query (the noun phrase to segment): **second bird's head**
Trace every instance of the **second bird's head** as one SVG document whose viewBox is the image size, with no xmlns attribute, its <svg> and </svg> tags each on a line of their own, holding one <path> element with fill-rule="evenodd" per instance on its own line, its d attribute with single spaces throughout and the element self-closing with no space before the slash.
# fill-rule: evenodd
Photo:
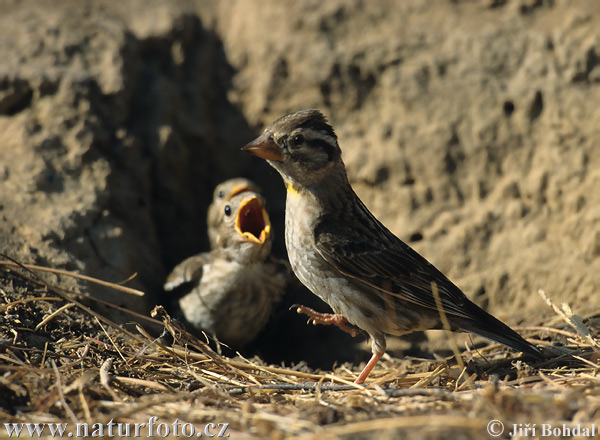
<svg viewBox="0 0 600 440">
<path fill-rule="evenodd" d="M 264 202 L 259 195 L 251 191 L 247 191 L 234 196 L 223 206 L 222 217 L 217 229 L 217 235 L 216 239 L 217 245 L 224 252 L 230 252 L 230 259 L 247 262 L 254 261 L 262 261 L 269 255 L 273 239 L 270 220 L 265 208 Z"/>
<path fill-rule="evenodd" d="M 313 109 L 308 109 L 289 114 L 280 118 L 268 126 L 258 138 L 243 147 L 245 151 L 267 160 L 282 176 L 287 186 L 300 187 L 309 187 L 319 183 L 327 176 L 340 174 L 345 176 L 345 171 L 336 134 L 322 113 Z"/>
</svg>

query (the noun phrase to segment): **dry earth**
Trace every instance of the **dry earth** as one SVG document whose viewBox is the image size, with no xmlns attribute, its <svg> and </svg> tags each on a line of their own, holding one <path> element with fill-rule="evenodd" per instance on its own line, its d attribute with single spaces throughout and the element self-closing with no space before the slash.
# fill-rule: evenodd
<svg viewBox="0 0 600 440">
<path fill-rule="evenodd" d="M 240 174 L 256 180 L 264 188 L 277 234 L 276 253 L 284 255 L 282 228 L 284 195 L 280 177 L 265 164 L 238 151 L 269 122 L 287 112 L 311 106 L 323 110 L 337 130 L 351 182 L 363 200 L 388 227 L 434 263 L 478 303 L 513 326 L 563 325 L 536 292 L 542 288 L 555 303 L 568 302 L 574 312 L 591 318 L 600 308 L 600 3 L 594 0 L 573 2 L 520 0 L 498 1 L 259 1 L 32 1 L 0 0 L 0 251 L 22 262 L 70 270 L 114 282 L 139 274 L 129 285 L 147 293 L 141 298 L 66 277 L 44 277 L 51 285 L 86 293 L 145 315 L 157 304 L 170 305 L 161 288 L 166 273 L 181 259 L 207 248 L 205 213 L 215 183 Z M 286 300 L 255 350 L 270 363 L 330 369 L 333 361 L 353 361 L 353 372 L 367 354 L 334 329 L 312 329 L 285 309 L 299 296 L 308 303 L 311 296 L 297 288 Z M 3 308 L 4 383 L 28 380 L 27 398 L 0 406 L 16 420 L 32 419 L 32 411 L 67 419 L 64 406 L 33 400 L 36 388 L 52 385 L 15 370 L 14 359 L 53 371 L 46 359 L 13 358 L 14 348 L 42 350 L 68 336 L 60 333 L 39 334 L 38 320 L 58 307 L 36 301 Z M 564 382 L 552 384 L 530 373 L 553 390 L 528 400 L 526 414 L 546 414 L 554 420 L 594 421 L 593 379 L 575 400 Z M 448 407 L 425 406 L 409 414 L 511 417 L 519 413 L 509 403 L 475 398 L 469 405 L 459 399 Z M 336 411 L 292 433 L 298 435 L 370 417 L 366 408 L 357 419 L 335 406 L 337 397 L 318 400 L 312 403 Z M 0 273 L 5 304 L 45 293 L 7 269 Z M 64 313 L 80 325 L 68 327 L 74 338 L 104 340 L 104 333 L 85 311 L 73 307 Z M 265 432 L 248 416 L 235 430 L 258 436 L 284 434 L 274 411 Z M 401 372 L 434 371 L 438 365 L 390 360 Z M 448 355 L 448 340 L 434 333 L 421 348 Z M 116 322 L 132 321 L 132 315 L 94 304 L 96 311 Z M 546 343 L 568 341 L 548 332 L 531 334 Z M 478 370 L 478 389 L 490 389 L 484 373 Z M 358 394 L 348 398 L 364 409 L 371 405 Z M 384 403 L 394 417 L 401 413 L 393 401 Z M 547 411 L 558 399 L 567 403 L 554 413 Z M 515 391 L 516 382 L 507 382 L 500 392 Z M 231 412 L 236 405 L 230 396 L 222 404 Z M 92 390 L 95 399 L 115 398 Z M 202 414 L 193 417 L 195 423 L 211 419 Z M 481 431 L 459 430 L 467 438 Z M 295 403 L 282 397 L 292 413 Z M 253 399 L 244 394 L 239 407 Z M 185 400 L 193 405 L 196 393 Z M 96 368 L 106 361 L 99 355 Z M 431 435 L 444 437 L 443 429 Z"/>
</svg>

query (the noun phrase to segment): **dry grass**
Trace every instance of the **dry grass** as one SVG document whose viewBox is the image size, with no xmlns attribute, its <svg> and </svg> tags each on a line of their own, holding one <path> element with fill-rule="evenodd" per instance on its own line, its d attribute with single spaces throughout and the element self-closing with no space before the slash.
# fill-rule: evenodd
<svg viewBox="0 0 600 440">
<path fill-rule="evenodd" d="M 34 271 L 16 263 L 0 263 L 0 293 L 5 304 L 0 305 L 1 334 L 0 347 L 0 407 L 3 422 L 68 422 L 72 431 L 75 423 L 147 423 L 151 416 L 159 417 L 158 423 L 192 423 L 200 432 L 207 423 L 228 423 L 227 433 L 233 438 L 396 438 L 400 435 L 424 438 L 490 438 L 485 429 L 492 418 L 503 421 L 509 431 L 513 423 L 581 426 L 597 422 L 600 406 L 598 331 L 597 311 L 582 317 L 545 299 L 556 311 L 556 318 L 540 326 L 519 329 L 533 342 L 549 347 L 549 360 L 533 363 L 511 359 L 499 344 L 461 353 L 462 368 L 453 357 L 440 361 L 384 358 L 370 376 L 365 387 L 352 384 L 360 367 L 343 365 L 332 371 L 313 371 L 303 366 L 292 368 L 265 364 L 259 358 L 225 358 L 175 324 L 161 307 L 154 309 L 152 317 L 133 317 L 143 324 L 119 326 L 90 309 L 78 295 L 42 281 Z M 148 326 L 161 326 L 164 334 L 158 338 L 147 333 Z"/>
</svg>

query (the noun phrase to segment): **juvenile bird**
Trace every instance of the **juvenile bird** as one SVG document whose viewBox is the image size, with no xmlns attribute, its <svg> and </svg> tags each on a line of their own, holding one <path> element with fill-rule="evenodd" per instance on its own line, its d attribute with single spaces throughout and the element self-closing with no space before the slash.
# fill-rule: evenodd
<svg viewBox="0 0 600 440">
<path fill-rule="evenodd" d="M 260 196 L 249 190 L 232 197 L 223 205 L 217 230 L 216 248 L 209 252 L 190 257 L 175 267 L 167 278 L 164 289 L 170 291 L 185 285 L 190 287 L 189 291 L 179 299 L 179 305 L 187 321 L 197 328 L 215 335 L 219 341 L 236 346 L 241 346 L 253 340 L 266 324 L 273 308 L 283 294 L 288 277 L 287 266 L 271 258 L 270 253 L 273 238 L 270 221 Z"/>
<path fill-rule="evenodd" d="M 346 324 L 353 324 L 370 335 L 373 355 L 355 381 L 362 384 L 386 349 L 385 334 L 400 335 L 416 331 L 443 328 L 432 285 L 436 286 L 443 309 L 453 331 L 468 331 L 503 344 L 536 358 L 542 358 L 541 351 L 504 324 L 471 302 L 460 289 L 423 257 L 389 231 L 361 202 L 349 183 L 335 132 L 320 111 L 309 109 L 286 115 L 269 125 L 259 137 L 245 146 L 244 150 L 268 161 L 281 175 L 287 189 L 285 231 L 286 246 L 293 271 L 306 287 L 330 305 L 335 314 L 319 313 L 300 305 L 297 312 L 308 314 L 314 323 L 333 324 L 354 335 L 357 331 Z"/>
<path fill-rule="evenodd" d="M 215 249 L 217 246 L 219 226 L 221 223 L 224 206 L 229 202 L 231 198 L 238 194 L 248 191 L 260 194 L 261 192 L 257 185 L 253 182 L 245 178 L 239 177 L 224 181 L 217 185 L 213 193 L 213 199 L 207 211 L 207 219 L 208 235 L 211 249 Z"/>
</svg>

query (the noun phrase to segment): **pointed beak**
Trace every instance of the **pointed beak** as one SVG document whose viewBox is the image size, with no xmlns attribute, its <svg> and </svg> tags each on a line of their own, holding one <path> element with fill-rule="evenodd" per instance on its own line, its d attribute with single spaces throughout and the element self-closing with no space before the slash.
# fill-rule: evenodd
<svg viewBox="0 0 600 440">
<path fill-rule="evenodd" d="M 253 141 L 242 147 L 242 150 L 250 153 L 254 155 L 267 160 L 280 161 L 282 160 L 282 156 L 280 147 L 273 140 L 269 132 L 265 132 Z"/>
</svg>

